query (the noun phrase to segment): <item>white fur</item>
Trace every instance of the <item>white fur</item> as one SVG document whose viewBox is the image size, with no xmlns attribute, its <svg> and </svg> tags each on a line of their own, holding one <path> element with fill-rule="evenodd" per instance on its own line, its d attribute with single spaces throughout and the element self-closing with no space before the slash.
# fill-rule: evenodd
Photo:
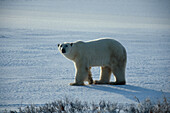
<svg viewBox="0 0 170 113">
<path fill-rule="evenodd" d="M 71 60 L 75 63 L 76 72 L 75 83 L 71 84 L 72 85 L 84 85 L 84 81 L 88 79 L 89 83 L 93 83 L 93 81 L 91 75 L 90 68 L 94 66 L 101 66 L 101 76 L 99 81 L 95 81 L 96 84 L 125 84 L 125 77 L 126 57 L 126 51 L 124 47 L 117 41 L 112 39 L 100 39 L 96 40 L 85 42 L 80 41 L 73 43 L 72 47 L 70 43 L 66 43 L 62 44 L 63 46 L 67 45 L 66 51 L 67 52 L 62 54 L 67 58 Z M 110 82 L 110 76 L 112 71 L 116 79 L 116 82 Z M 62 53 L 61 49 L 63 48 L 59 47 L 60 52 Z"/>
</svg>

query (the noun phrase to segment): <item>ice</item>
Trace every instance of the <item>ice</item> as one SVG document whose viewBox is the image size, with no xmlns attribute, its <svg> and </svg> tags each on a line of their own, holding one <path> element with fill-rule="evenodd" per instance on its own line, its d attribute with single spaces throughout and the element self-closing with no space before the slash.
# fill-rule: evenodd
<svg viewBox="0 0 170 113">
<path fill-rule="evenodd" d="M 139 98 L 141 101 L 149 98 L 155 101 L 161 99 L 164 95 L 169 98 L 170 96 L 170 20 L 170 9 L 169 11 L 170 4 L 168 0 L 161 1 L 157 0 L 143 1 L 129 0 L 131 1 L 111 1 L 95 0 L 91 1 L 77 0 L 72 1 L 62 0 L 52 1 L 42 0 L 23 0 L 19 1 L 15 0 L 1 0 L 0 3 L 0 82 L 0 109 L 9 108 L 16 108 L 25 105 L 35 104 L 39 105 L 43 104 L 67 97 L 89 102 L 97 102 L 103 100 L 121 103 L 136 103 L 135 97 Z M 57 43 L 70 42 L 81 40 L 86 41 L 96 39 L 103 37 L 111 37 L 121 42 L 126 47 L 128 58 L 127 62 L 126 75 L 127 85 L 119 86 L 104 85 L 70 86 L 68 84 L 74 82 L 75 71 L 73 62 L 68 60 L 60 54 L 57 48 Z M 92 68 L 93 80 L 99 80 L 100 68 L 96 67 Z M 111 80 L 114 81 L 113 75 Z"/>
</svg>

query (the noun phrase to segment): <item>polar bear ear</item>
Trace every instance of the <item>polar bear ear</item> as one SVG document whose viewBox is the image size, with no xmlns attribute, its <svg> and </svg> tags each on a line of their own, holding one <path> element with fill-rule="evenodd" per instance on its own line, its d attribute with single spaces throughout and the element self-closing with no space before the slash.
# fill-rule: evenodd
<svg viewBox="0 0 170 113">
<path fill-rule="evenodd" d="M 72 46 L 73 44 L 74 43 L 69 44 Z"/>
</svg>

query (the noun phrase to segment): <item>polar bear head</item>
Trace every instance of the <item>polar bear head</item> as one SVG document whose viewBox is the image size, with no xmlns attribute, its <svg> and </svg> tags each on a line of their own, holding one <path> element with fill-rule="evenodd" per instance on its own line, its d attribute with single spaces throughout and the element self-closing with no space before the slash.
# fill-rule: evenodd
<svg viewBox="0 0 170 113">
<path fill-rule="evenodd" d="M 65 56 L 67 58 L 73 60 L 74 54 L 73 48 L 75 48 L 73 46 L 75 45 L 72 43 L 64 43 L 62 44 L 58 44 L 58 48 L 61 54 Z"/>
</svg>

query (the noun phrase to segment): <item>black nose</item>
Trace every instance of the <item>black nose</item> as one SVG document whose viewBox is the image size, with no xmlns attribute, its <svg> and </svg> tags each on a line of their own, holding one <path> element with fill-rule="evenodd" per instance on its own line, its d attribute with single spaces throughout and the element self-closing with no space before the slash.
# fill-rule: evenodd
<svg viewBox="0 0 170 113">
<path fill-rule="evenodd" d="M 65 49 L 62 49 L 62 53 L 66 53 Z"/>
</svg>

